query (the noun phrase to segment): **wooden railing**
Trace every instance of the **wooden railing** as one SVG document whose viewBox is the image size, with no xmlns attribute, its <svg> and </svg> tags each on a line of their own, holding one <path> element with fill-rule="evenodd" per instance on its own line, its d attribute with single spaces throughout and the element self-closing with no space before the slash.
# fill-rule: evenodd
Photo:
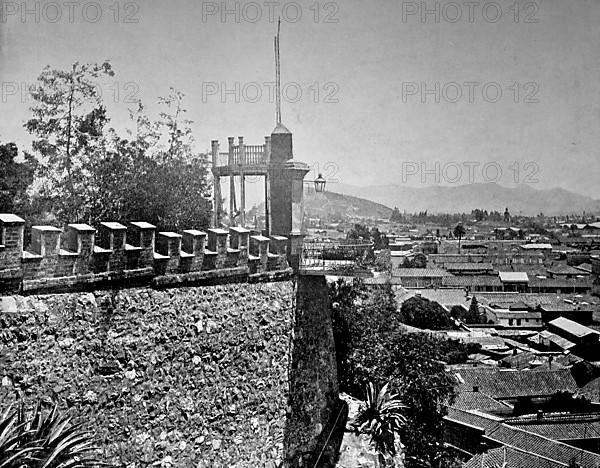
<svg viewBox="0 0 600 468">
<path fill-rule="evenodd" d="M 220 152 L 216 162 L 216 167 L 245 165 L 265 165 L 268 161 L 265 145 L 244 145 L 243 157 L 240 153 L 240 147 L 239 146 L 233 146 L 233 150 L 230 156 L 230 152 Z"/>
<path fill-rule="evenodd" d="M 265 147 L 265 145 L 245 145 L 245 165 L 257 165 L 266 164 L 267 162 Z"/>
</svg>

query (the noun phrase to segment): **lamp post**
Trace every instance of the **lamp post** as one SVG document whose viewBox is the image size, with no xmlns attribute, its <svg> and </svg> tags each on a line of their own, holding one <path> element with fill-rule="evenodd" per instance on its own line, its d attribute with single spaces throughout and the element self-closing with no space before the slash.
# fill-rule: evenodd
<svg viewBox="0 0 600 468">
<path fill-rule="evenodd" d="M 316 194 L 317 193 L 324 193 L 326 184 L 326 180 L 320 172 L 317 178 L 313 182 Z M 303 195 L 302 200 L 302 225 L 305 225 L 306 218 L 306 214 L 304 202 L 305 197 Z M 312 182 L 304 181 L 303 184 L 304 185 L 310 186 Z M 308 196 L 308 191 L 307 194 Z"/>
<path fill-rule="evenodd" d="M 321 193 L 325 191 L 326 179 L 324 178 L 323 177 L 321 173 L 319 173 L 318 177 L 314 181 L 315 190 L 317 193 Z"/>
</svg>

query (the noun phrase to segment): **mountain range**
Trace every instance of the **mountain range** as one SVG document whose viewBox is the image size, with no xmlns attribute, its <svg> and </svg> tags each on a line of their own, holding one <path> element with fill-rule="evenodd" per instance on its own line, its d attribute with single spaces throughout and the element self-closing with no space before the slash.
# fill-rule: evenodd
<svg viewBox="0 0 600 468">
<path fill-rule="evenodd" d="M 600 213 L 600 201 L 559 188 L 537 190 L 528 185 L 520 185 L 513 188 L 493 183 L 478 183 L 456 186 L 433 186 L 418 188 L 400 185 L 387 185 L 362 187 L 336 183 L 327 185 L 327 197 L 341 209 L 343 198 L 335 197 L 334 193 L 355 198 L 346 200 L 347 209 L 355 210 L 359 205 L 365 210 L 374 209 L 373 213 L 367 216 L 380 218 L 385 212 L 384 208 L 398 207 L 400 211 L 413 212 L 427 211 L 431 213 L 468 213 L 477 208 L 489 211 L 495 210 L 501 212 L 508 208 L 511 213 L 532 216 L 542 213 L 546 215 L 585 213 Z M 359 199 L 374 202 L 373 206 L 356 201 Z"/>
</svg>

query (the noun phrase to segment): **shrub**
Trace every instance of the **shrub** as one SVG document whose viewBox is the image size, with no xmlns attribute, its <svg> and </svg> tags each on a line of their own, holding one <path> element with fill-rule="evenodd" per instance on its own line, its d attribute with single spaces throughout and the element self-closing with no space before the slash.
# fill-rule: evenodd
<svg viewBox="0 0 600 468">
<path fill-rule="evenodd" d="M 81 430 L 81 426 L 77 424 L 71 424 L 71 418 L 60 414 L 56 405 L 48 413 L 44 414 L 39 403 L 32 411 L 26 411 L 22 402 L 17 409 L 9 407 L 0 418 L 0 468 L 89 468 L 104 465 L 94 457 L 94 453 L 97 449 L 94 445 L 90 434 Z"/>
<path fill-rule="evenodd" d="M 377 451 L 382 454 L 396 455 L 396 447 L 395 440 L 397 434 L 399 436 L 401 428 L 407 422 L 402 413 L 405 407 L 401 402 L 398 395 L 389 393 L 388 391 L 389 383 L 385 384 L 379 391 L 371 381 L 366 388 L 366 401 L 361 407 L 356 421 L 358 428 L 358 432 L 365 434 L 370 435 L 372 444 Z"/>
</svg>

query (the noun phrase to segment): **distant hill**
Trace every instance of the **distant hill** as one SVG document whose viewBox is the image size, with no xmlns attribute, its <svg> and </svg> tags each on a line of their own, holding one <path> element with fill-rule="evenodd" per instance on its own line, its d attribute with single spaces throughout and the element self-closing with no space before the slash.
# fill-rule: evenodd
<svg viewBox="0 0 600 468">
<path fill-rule="evenodd" d="M 512 214 L 535 215 L 542 213 L 549 215 L 580 213 L 584 210 L 588 213 L 600 213 L 600 201 L 559 188 L 544 190 L 537 190 L 528 185 L 521 185 L 514 188 L 505 187 L 497 184 L 478 183 L 456 186 L 434 186 L 419 188 L 395 185 L 359 187 L 342 184 L 337 184 L 327 187 L 341 194 L 368 199 L 389 207 L 398 207 L 400 211 L 415 212 L 427 210 L 431 213 L 451 213 L 470 212 L 476 208 L 503 212 L 507 206 Z"/>
<path fill-rule="evenodd" d="M 305 203 L 305 211 L 309 217 L 317 217 L 324 218 L 353 216 L 371 218 L 383 218 L 388 219 L 392 211 L 391 207 L 362 198 L 328 191 L 321 193 L 316 193 L 313 189 L 306 194 Z"/>
</svg>

